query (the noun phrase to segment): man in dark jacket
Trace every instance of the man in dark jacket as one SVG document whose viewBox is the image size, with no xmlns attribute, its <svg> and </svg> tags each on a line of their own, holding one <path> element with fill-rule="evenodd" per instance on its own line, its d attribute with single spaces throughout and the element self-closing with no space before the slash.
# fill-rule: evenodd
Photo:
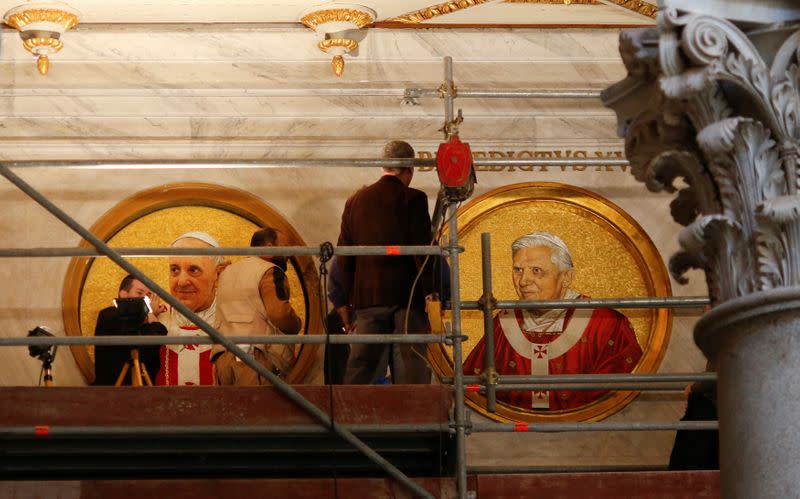
<svg viewBox="0 0 800 499">
<path fill-rule="evenodd" d="M 355 311 L 355 332 L 359 334 L 384 333 L 428 333 L 428 323 L 425 311 L 425 300 L 434 290 L 432 266 L 424 257 L 400 256 L 372 256 L 340 257 L 339 261 L 342 271 L 344 288 L 351 290 L 351 302 Z M 409 187 L 413 174 L 413 168 L 384 168 L 382 177 L 376 182 L 361 189 L 347 200 L 342 217 L 338 246 L 359 245 L 393 246 L 398 245 L 431 245 L 431 224 L 426 193 Z M 344 380 L 347 384 L 366 384 L 375 382 L 385 375 L 387 364 L 390 365 L 393 383 L 430 383 L 430 371 L 425 358 L 426 345 L 360 345 L 352 345 Z M 405 142 L 396 141 L 388 143 L 384 150 L 384 158 L 414 158 L 413 148 Z M 421 272 L 419 282 L 413 287 L 418 272 Z"/>
<path fill-rule="evenodd" d="M 100 311 L 95 328 L 95 336 L 133 335 L 167 335 L 167 330 L 156 318 L 155 312 L 159 312 L 160 307 L 158 297 L 150 292 L 146 286 L 132 275 L 128 275 L 121 281 L 118 293 L 118 298 L 139 298 L 148 297 L 152 298 L 151 306 L 152 310 L 137 324 L 131 324 L 129 319 L 121 316 L 116 306 L 108 307 Z M 95 385 L 114 385 L 124 365 L 131 357 L 131 350 L 137 346 L 103 347 L 97 346 L 95 350 Z M 140 361 L 145 367 L 152 380 L 159 370 L 158 349 L 157 345 L 149 347 L 139 347 L 139 355 Z M 130 383 L 131 376 L 130 368 L 123 383 Z"/>
</svg>

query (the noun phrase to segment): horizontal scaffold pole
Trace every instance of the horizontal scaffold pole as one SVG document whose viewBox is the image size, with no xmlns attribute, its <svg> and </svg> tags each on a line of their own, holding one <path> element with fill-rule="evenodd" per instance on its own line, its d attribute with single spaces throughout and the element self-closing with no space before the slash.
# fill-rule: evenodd
<svg viewBox="0 0 800 499">
<path fill-rule="evenodd" d="M 664 431 L 687 430 L 718 430 L 718 421 L 667 421 L 665 422 L 600 422 L 584 423 L 580 422 L 570 423 L 515 423 L 511 424 L 501 423 L 474 423 L 471 428 L 471 432 L 534 432 L 541 433 L 564 432 L 623 431 Z"/>
<path fill-rule="evenodd" d="M 319 256 L 321 247 L 315 246 L 286 246 L 272 247 L 209 248 L 114 248 L 117 254 L 124 256 L 137 257 L 199 256 Z M 334 248 L 334 254 L 342 256 L 392 256 L 415 255 L 442 255 L 449 251 L 438 246 L 339 246 Z M 94 248 L 61 247 L 63 248 L 6 248 L 0 249 L 0 257 L 99 257 L 107 255 Z"/>
<path fill-rule="evenodd" d="M 48 426 L 46 436 L 54 437 L 101 436 L 138 436 L 187 435 L 207 436 L 211 435 L 246 436 L 288 434 L 322 434 L 331 433 L 331 429 L 313 425 L 286 425 L 252 426 L 214 425 L 216 426 Z M 469 427 L 471 432 L 575 432 L 598 431 L 668 431 L 683 430 L 704 431 L 718 429 L 718 421 L 666 421 L 664 422 L 607 422 L 545 423 L 474 423 Z M 412 433 L 453 432 L 452 427 L 446 423 L 423 424 L 384 424 L 336 425 L 340 428 L 359 433 Z M 42 427 L 13 426 L 0 428 L 0 437 L 9 438 L 35 435 L 43 438 Z"/>
<path fill-rule="evenodd" d="M 495 386 L 495 390 L 500 391 L 551 391 L 555 390 L 574 391 L 591 391 L 600 390 L 623 391 L 683 391 L 687 388 L 685 383 L 676 383 L 650 383 L 646 384 L 636 383 L 581 383 L 575 384 L 541 383 L 499 384 Z M 485 392 L 485 387 L 481 387 L 481 392 Z"/>
<path fill-rule="evenodd" d="M 248 169 L 326 167 L 436 167 L 436 159 L 347 159 L 317 159 L 277 158 L 252 160 L 245 159 L 211 160 L 80 160 L 16 161 L 2 163 L 6 167 L 15 169 L 24 168 L 50 168 L 92 170 L 164 170 L 187 169 L 191 170 L 214 169 Z M 630 164 L 626 159 L 606 158 L 541 158 L 507 159 L 475 158 L 473 164 L 477 167 L 507 166 L 524 167 L 570 166 L 626 167 Z"/>
<path fill-rule="evenodd" d="M 0 427 L 0 438 L 27 437 L 35 435 L 41 437 L 81 437 L 104 436 L 226 436 L 249 436 L 291 434 L 312 434 L 317 435 L 333 433 L 331 429 L 316 425 L 271 425 L 267 426 L 209 425 L 167 426 L 135 426 L 46 426 L 46 435 L 43 435 L 43 427 L 18 426 Z M 453 431 L 448 423 L 421 423 L 417 424 L 337 424 L 337 426 L 352 432 L 365 433 L 448 433 Z"/>
<path fill-rule="evenodd" d="M 492 305 L 492 309 L 517 309 L 536 310 L 563 309 L 567 308 L 582 309 L 605 308 L 700 308 L 711 303 L 709 298 L 700 296 L 691 296 L 687 297 L 646 297 L 560 300 L 522 301 L 517 300 L 497 301 Z M 478 301 L 466 301 L 461 304 L 462 309 L 473 310 L 481 310 L 483 305 Z"/>
<path fill-rule="evenodd" d="M 191 345 L 214 344 L 214 339 L 207 336 L 121 336 L 78 336 L 52 337 L 48 336 L 24 337 L 0 337 L 0 346 L 43 346 L 84 345 L 107 346 L 124 346 L 133 345 L 142 346 L 165 345 Z M 343 334 L 339 335 L 288 335 L 266 336 L 226 336 L 227 339 L 236 344 L 348 344 L 358 343 L 373 344 L 381 344 L 402 343 L 406 344 L 443 343 L 450 339 L 445 335 L 413 334 Z"/>
<path fill-rule="evenodd" d="M 712 371 L 703 373 L 671 373 L 649 374 L 578 374 L 542 375 L 538 376 L 528 375 L 498 375 L 498 384 L 531 383 L 559 383 L 632 382 L 642 383 L 655 382 L 673 382 L 716 381 L 718 375 Z M 463 382 L 468 384 L 479 383 L 483 381 L 482 376 L 463 376 Z M 448 384 L 453 382 L 453 377 L 442 378 L 442 382 Z"/>
<path fill-rule="evenodd" d="M 579 99 L 600 99 L 601 93 L 599 90 L 509 90 L 483 89 L 475 89 L 467 90 L 458 88 L 453 98 L 535 98 L 554 99 L 558 98 Z M 405 88 L 404 97 L 408 99 L 442 97 L 442 93 L 439 89 L 427 88 Z"/>
</svg>

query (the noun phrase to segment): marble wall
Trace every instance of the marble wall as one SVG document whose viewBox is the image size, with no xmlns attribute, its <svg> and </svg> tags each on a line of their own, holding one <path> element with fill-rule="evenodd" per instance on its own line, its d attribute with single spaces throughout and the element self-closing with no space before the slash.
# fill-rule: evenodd
<svg viewBox="0 0 800 499">
<path fill-rule="evenodd" d="M 371 30 L 362 42 L 357 57 L 348 59 L 343 79 L 331 75 L 327 56 L 316 51 L 310 31 L 291 28 L 271 29 L 249 26 L 129 28 L 97 25 L 67 33 L 64 50 L 53 58 L 50 75 L 41 78 L 14 31 L 0 30 L 0 160 L 115 159 L 202 159 L 376 157 L 386 139 L 404 139 L 423 152 L 434 152 L 441 138 L 442 104 L 438 99 L 421 100 L 419 106 L 401 106 L 400 96 L 406 87 L 436 88 L 441 83 L 443 55 L 452 55 L 459 89 L 600 89 L 624 77 L 615 30 L 500 30 L 490 33 L 473 30 Z M 361 168 L 291 168 L 257 169 L 125 171 L 18 168 L 14 171 L 86 227 L 121 200 L 138 191 L 173 182 L 202 181 L 242 189 L 257 195 L 291 222 L 309 245 L 336 240 L 343 201 L 360 186 L 372 182 L 380 172 Z M 460 99 L 456 105 L 464 111 L 463 137 L 475 150 L 498 156 L 526 151 L 577 157 L 622 154 L 623 144 L 615 135 L 615 116 L 596 100 L 554 99 L 550 100 Z M 468 437 L 469 465 L 666 464 L 673 433 L 618 433 L 564 435 L 478 434 Z M 553 167 L 479 172 L 476 195 L 514 182 L 557 181 L 592 190 L 624 208 L 644 228 L 666 259 L 676 250 L 678 226 L 669 218 L 669 195 L 652 195 L 624 169 Z M 0 261 L 0 335 L 22 336 L 35 325 L 44 324 L 61 333 L 61 293 L 68 260 L 7 258 Z M 76 246 L 80 238 L 4 180 L 0 184 L 0 238 L 6 248 Z M 697 314 L 677 312 L 670 341 L 661 372 L 699 372 L 705 364 L 690 335 Z M 611 421 L 676 420 L 683 414 L 681 394 L 642 394 Z M 40 365 L 22 348 L 0 348 L 0 385 L 36 385 Z M 84 384 L 76 365 L 66 350 L 58 354 L 54 374 L 59 385 Z M 674 295 L 705 295 L 703 276 L 695 273 L 687 287 L 672 282 Z M 436 173 L 420 171 L 413 184 L 428 193 L 432 204 L 438 187 Z M 372 89 L 373 96 L 354 95 L 364 88 Z"/>
</svg>

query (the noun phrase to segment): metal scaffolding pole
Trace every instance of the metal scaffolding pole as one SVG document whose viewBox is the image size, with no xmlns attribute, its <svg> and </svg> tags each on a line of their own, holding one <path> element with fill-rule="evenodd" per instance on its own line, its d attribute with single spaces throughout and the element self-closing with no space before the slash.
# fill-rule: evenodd
<svg viewBox="0 0 800 499">
<path fill-rule="evenodd" d="M 316 425 L 233 426 L 229 425 L 200 425 L 196 426 L 47 426 L 47 436 L 57 437 L 96 436 L 156 436 L 165 434 L 194 436 L 215 435 L 225 436 L 293 434 L 329 434 L 332 430 Z M 543 433 L 560 432 L 631 431 L 667 431 L 684 430 L 697 431 L 718 430 L 718 421 L 667 421 L 665 422 L 599 422 L 587 423 L 583 422 L 569 423 L 474 423 L 471 427 L 471 432 L 539 432 Z M 453 429 L 446 423 L 434 424 L 370 424 L 336 425 L 349 431 L 357 431 L 361 433 L 452 433 Z M 0 427 L 0 437 L 23 437 L 33 435 L 41 435 L 41 427 L 19 426 Z"/>
<path fill-rule="evenodd" d="M 481 233 L 482 280 L 483 292 L 479 302 L 482 306 L 483 317 L 485 354 L 484 359 L 484 378 L 487 401 L 487 410 L 492 413 L 496 412 L 496 393 L 497 375 L 495 367 L 493 308 L 495 300 L 493 293 L 491 265 L 490 233 Z"/>
<path fill-rule="evenodd" d="M 217 342 L 221 344 L 271 383 L 282 393 L 305 410 L 321 423 L 332 430 L 420 497 L 434 499 L 427 491 L 367 445 L 351 432 L 334 424 L 330 416 L 306 399 L 283 380 L 259 363 L 254 358 L 228 339 L 134 266 L 120 256 L 111 248 L 78 223 L 14 173 L 5 164 L 0 164 L 0 174 L 7 179 L 66 225 L 109 257 L 118 265 L 139 280 L 180 313 L 190 320 Z"/>
<path fill-rule="evenodd" d="M 534 432 L 538 433 L 571 432 L 620 431 L 650 431 L 701 430 L 718 430 L 718 421 L 668 421 L 666 422 L 599 422 L 587 423 L 583 422 L 567 423 L 516 423 L 512 424 L 500 423 L 473 423 L 471 427 L 472 432 Z"/>
<path fill-rule="evenodd" d="M 498 384 L 521 383 L 575 383 L 616 382 L 620 383 L 629 382 L 645 383 L 654 382 L 686 382 L 705 381 L 712 382 L 717 380 L 717 374 L 713 372 L 705 372 L 703 373 L 674 373 L 652 374 L 578 374 L 546 375 L 535 376 L 531 375 L 503 375 L 498 378 Z M 463 376 L 463 383 L 478 383 L 484 379 L 480 376 Z M 442 383 L 452 383 L 454 378 L 443 378 Z"/>
<path fill-rule="evenodd" d="M 293 168 L 320 167 L 436 167 L 435 159 L 308 159 L 286 158 L 288 159 L 186 160 L 83 160 L 17 161 L 4 163 L 6 167 L 15 169 L 48 168 L 90 170 L 163 170 L 188 169 L 195 170 Z M 474 158 L 473 163 L 476 168 L 497 166 L 534 167 L 560 166 L 565 168 L 574 166 L 625 167 L 629 166 L 629 162 L 623 159 L 609 158 L 542 158 L 508 159 Z"/>
<path fill-rule="evenodd" d="M 599 99 L 602 92 L 595 90 L 576 90 L 564 91 L 542 90 L 521 90 L 517 91 L 511 90 L 482 90 L 463 90 L 458 92 L 458 97 L 463 98 L 536 98 L 553 99 L 557 98 L 574 99 Z"/>
<path fill-rule="evenodd" d="M 687 385 L 673 382 L 669 383 L 664 382 L 659 384 L 623 383 L 579 383 L 575 384 L 549 383 L 536 383 L 498 384 L 495 389 L 498 391 L 547 391 L 562 390 L 585 391 L 605 390 L 616 391 L 684 391 Z M 484 388 L 481 392 L 489 391 Z"/>
<path fill-rule="evenodd" d="M 456 436 L 456 478 L 458 495 L 459 499 L 468 499 L 466 468 L 466 430 L 467 420 L 464 399 L 464 387 L 461 381 L 462 371 L 462 343 L 460 299 L 459 253 L 457 227 L 457 205 L 449 204 L 449 236 L 451 292 L 452 339 L 454 374 L 456 381 L 454 388 L 454 424 Z M 457 124 L 454 120 L 453 103 L 456 92 L 453 77 L 452 58 L 448 56 L 444 58 L 444 78 L 443 89 L 445 122 L 443 128 L 446 140 L 457 132 Z"/>
<path fill-rule="evenodd" d="M 376 344 L 390 344 L 394 343 L 413 344 L 441 344 L 450 340 L 446 335 L 412 334 L 362 334 L 332 335 L 328 338 L 324 335 L 292 335 L 270 336 L 227 336 L 228 340 L 236 344 L 351 344 L 355 343 Z M 134 345 L 150 346 L 155 345 L 201 345 L 218 343 L 212 338 L 201 336 L 188 336 L 184 337 L 168 336 L 130 336 L 124 335 L 114 336 L 20 337 L 0 337 L 0 346 L 56 346 L 69 345 L 123 346 Z"/>
<path fill-rule="evenodd" d="M 22 161 L 6 162 L 5 166 L 9 168 L 63 168 L 87 170 L 122 170 L 126 169 L 149 170 L 176 169 L 223 169 L 227 168 L 250 169 L 305 167 L 361 167 L 366 168 L 387 167 L 435 167 L 435 159 L 396 159 L 370 158 L 316 159 L 280 158 L 271 159 L 267 158 L 255 160 L 247 159 L 223 160 L 177 160 L 173 159 L 156 161 L 150 160 L 70 160 L 48 161 Z"/>
<path fill-rule="evenodd" d="M 125 436 L 135 437 L 140 436 L 152 437 L 161 435 L 184 436 L 249 436 L 285 434 L 300 434 L 321 435 L 333 433 L 331 429 L 316 425 L 301 425 L 240 426 L 226 425 L 152 426 L 47 426 L 47 437 Z M 336 425 L 351 432 L 370 433 L 452 433 L 450 425 L 446 423 L 418 424 L 364 424 Z M 41 436 L 41 427 L 21 426 L 0 427 L 0 437 L 27 437 L 33 435 Z"/>
<path fill-rule="evenodd" d="M 295 98 L 336 97 L 383 97 L 408 99 L 427 98 L 442 98 L 441 92 L 437 89 L 427 88 L 411 88 L 385 87 L 383 88 L 250 88 L 246 89 L 228 88 L 203 88 L 159 89 L 159 94 L 170 98 L 187 97 L 228 97 L 240 95 L 250 97 L 291 97 Z M 601 92 L 597 90 L 587 89 L 561 90 L 511 90 L 489 89 L 459 90 L 458 97 L 465 98 L 558 98 L 581 99 L 599 99 Z M 7 88 L 0 90 L 0 97 L 42 97 L 86 95 L 82 92 L 78 94 L 71 89 L 50 89 L 46 88 L 28 89 Z M 127 88 L 125 89 L 103 89 L 98 95 L 107 96 L 148 96 L 151 89 Z"/>
<path fill-rule="evenodd" d="M 310 256 L 320 256 L 320 246 L 288 246 L 276 247 L 271 247 L 211 248 L 114 248 L 117 254 L 122 256 L 145 257 L 158 257 L 187 255 L 192 256 Z M 417 255 L 443 255 L 443 250 L 437 246 L 362 246 L 358 247 L 340 246 L 334 248 L 334 255 L 351 256 L 394 256 Z M 76 248 L 12 248 L 0 249 L 0 258 L 5 257 L 90 257 L 107 256 L 95 248 Z"/>
<path fill-rule="evenodd" d="M 444 98 L 444 113 L 445 119 L 444 130 L 446 138 L 449 138 L 450 128 L 454 118 L 454 112 L 455 86 L 453 78 L 452 59 L 450 56 L 444 57 L 444 77 L 443 92 L 438 94 Z"/>
<path fill-rule="evenodd" d="M 462 343 L 463 339 L 461 325 L 460 294 L 459 256 L 456 214 L 457 207 L 451 204 L 449 221 L 451 288 L 452 312 L 452 340 L 454 377 L 456 381 L 454 385 L 454 419 L 456 434 L 456 469 L 459 498 L 467 499 L 466 454 L 466 443 L 465 439 L 467 422 L 464 398 L 464 386 L 460 379 L 463 375 L 462 358 Z"/>
<path fill-rule="evenodd" d="M 600 99 L 601 92 L 597 90 L 507 90 L 481 89 L 474 89 L 472 90 L 459 90 L 456 97 L 461 98 L 540 98 L 549 99 L 553 98 L 580 99 Z M 439 89 L 423 88 L 406 88 L 402 97 L 407 100 L 411 100 L 422 98 L 442 97 L 442 93 Z"/>
<path fill-rule="evenodd" d="M 531 310 L 572 308 L 577 309 L 610 308 L 700 308 L 711 303 L 709 297 L 692 296 L 690 297 L 645 297 L 623 298 L 597 299 L 524 301 L 518 300 L 497 301 L 493 306 L 494 309 L 522 309 Z M 481 310 L 483 305 L 478 301 L 463 301 L 460 306 L 465 310 Z"/>
</svg>

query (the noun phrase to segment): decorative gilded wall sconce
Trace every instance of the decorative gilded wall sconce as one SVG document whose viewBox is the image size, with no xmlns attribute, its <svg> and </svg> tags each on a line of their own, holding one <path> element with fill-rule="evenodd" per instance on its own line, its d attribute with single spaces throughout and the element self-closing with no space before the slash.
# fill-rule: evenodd
<svg viewBox="0 0 800 499">
<path fill-rule="evenodd" d="M 364 6 L 352 4 L 331 4 L 315 7 L 303 15 L 300 20 L 303 24 L 312 29 L 317 33 L 319 40 L 317 47 L 325 53 L 333 55 L 332 64 L 333 70 L 336 76 L 342 76 L 344 69 L 344 60 L 343 55 L 351 52 L 359 47 L 357 41 L 347 37 L 345 32 L 349 30 L 361 29 L 375 21 L 376 15 L 375 11 Z"/>
<path fill-rule="evenodd" d="M 11 9 L 5 13 L 3 20 L 7 24 L 19 30 L 25 49 L 38 57 L 37 68 L 42 75 L 46 75 L 49 68 L 49 55 L 56 53 L 64 46 L 60 36 L 79 22 L 79 12 L 60 2 L 43 2 L 41 3 L 27 3 Z"/>
</svg>

